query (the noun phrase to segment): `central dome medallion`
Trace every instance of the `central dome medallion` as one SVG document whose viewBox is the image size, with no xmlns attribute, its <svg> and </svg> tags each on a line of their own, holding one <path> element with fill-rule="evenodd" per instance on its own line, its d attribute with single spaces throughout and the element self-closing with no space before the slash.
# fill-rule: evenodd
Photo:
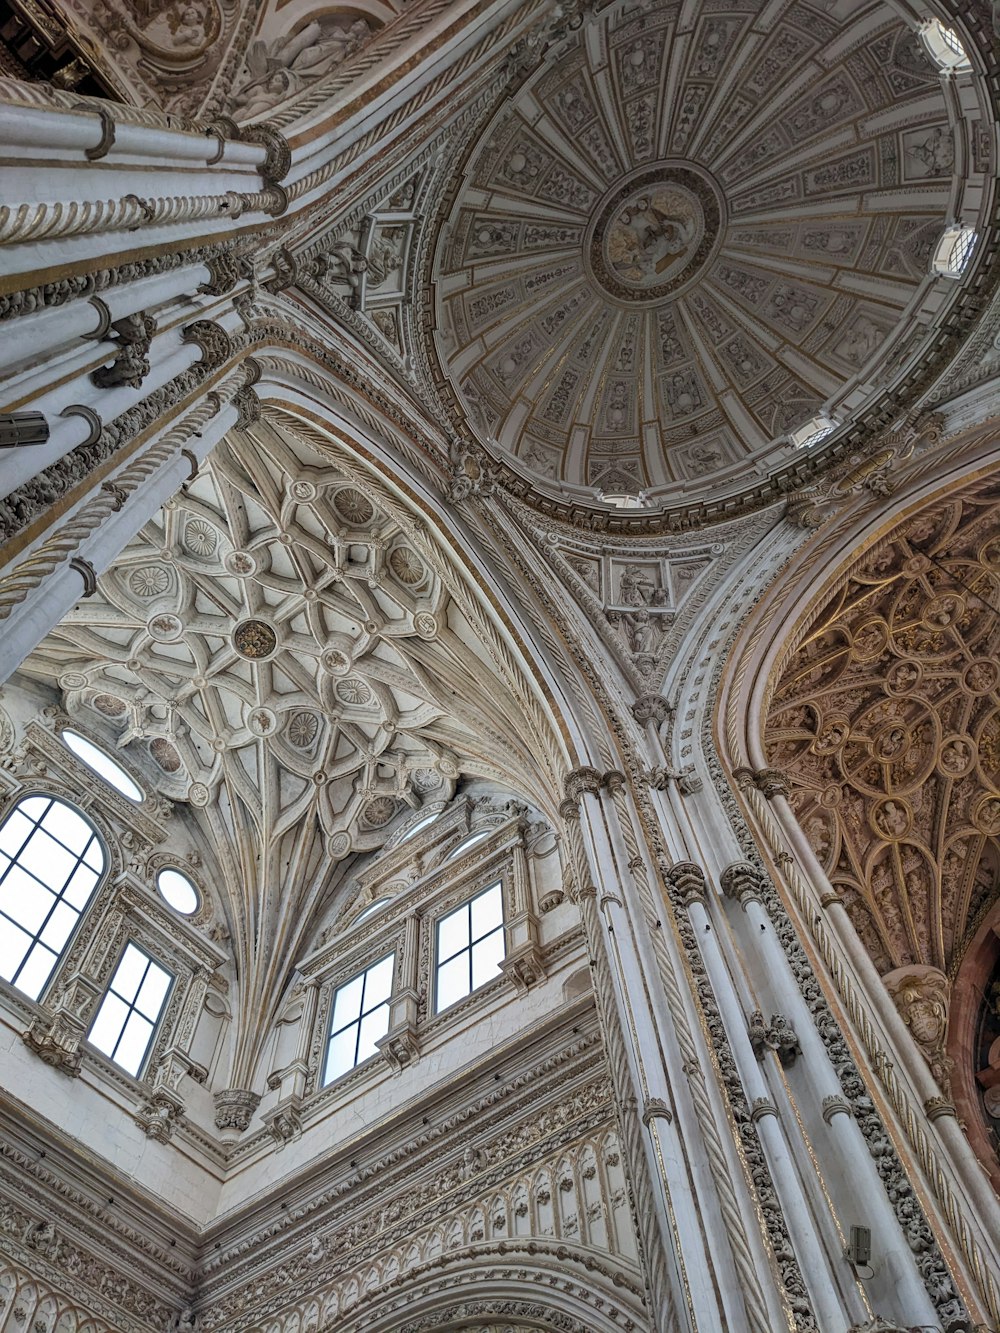
<svg viewBox="0 0 1000 1333">
<path fill-rule="evenodd" d="M 991 141 L 975 129 L 993 119 L 985 85 L 971 69 L 941 76 L 920 35 L 887 0 L 799 0 L 729 0 L 723 9 L 671 0 L 620 1 L 600 9 L 547 51 L 540 65 L 502 101 L 467 155 L 442 203 L 433 240 L 434 350 L 457 431 L 473 431 L 487 449 L 551 505 L 596 504 L 596 492 L 644 492 L 652 506 L 726 507 L 731 497 L 755 493 L 798 458 L 791 436 L 826 416 L 848 423 L 867 416 L 888 392 L 904 405 L 913 400 L 941 347 L 942 330 L 964 318 L 965 283 L 935 274 L 933 259 L 947 228 L 959 220 L 980 238 L 965 276 L 981 281 L 979 258 L 990 253 Z"/>
<path fill-rule="evenodd" d="M 696 277 L 719 243 L 724 204 L 721 193 L 708 174 L 691 163 L 668 162 L 644 170 L 615 185 L 595 213 L 585 250 L 590 273 L 609 296 L 628 305 L 655 303 L 675 294 Z"/>
</svg>

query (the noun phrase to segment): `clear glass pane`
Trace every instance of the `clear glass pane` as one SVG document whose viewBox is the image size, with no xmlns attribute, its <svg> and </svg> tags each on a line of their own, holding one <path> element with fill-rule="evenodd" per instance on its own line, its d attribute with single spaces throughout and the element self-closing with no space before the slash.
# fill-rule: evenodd
<svg viewBox="0 0 1000 1333">
<path fill-rule="evenodd" d="M 356 1023 L 332 1037 L 329 1043 L 324 1083 L 328 1083 L 346 1073 L 353 1067 L 358 1028 Z"/>
<path fill-rule="evenodd" d="M 61 889 L 76 866 L 77 858 L 58 842 L 43 831 L 38 830 L 25 846 L 19 859 L 19 864 L 42 882 L 56 891 Z"/>
<path fill-rule="evenodd" d="M 15 809 L 0 829 L 0 851 L 5 852 L 12 857 L 16 856 L 35 827 L 34 823 L 22 813 L 24 803 L 19 808 Z"/>
<path fill-rule="evenodd" d="M 444 917 L 438 923 L 438 940 L 437 958 L 441 963 L 469 945 L 469 913 L 468 904 L 463 904 L 460 908 Z"/>
<path fill-rule="evenodd" d="M 127 798 L 137 802 L 143 801 L 143 793 L 122 767 L 86 738 L 71 730 L 64 730 L 61 734 L 61 739 L 80 759 L 97 773 L 101 778 Z"/>
<path fill-rule="evenodd" d="M 414 825 L 410 827 L 400 839 L 400 844 L 406 841 L 431 824 L 438 818 L 440 812 L 435 812 L 417 821 Z"/>
<path fill-rule="evenodd" d="M 78 910 L 82 911 L 89 901 L 98 880 L 98 876 L 96 872 L 81 864 L 70 880 L 64 891 L 64 900 Z"/>
<path fill-rule="evenodd" d="M 196 911 L 199 902 L 197 892 L 190 879 L 178 870 L 170 868 L 161 871 L 157 878 L 157 886 L 162 897 L 173 909 L 187 916 Z"/>
<path fill-rule="evenodd" d="M 127 1022 L 122 1036 L 114 1055 L 114 1061 L 132 1075 L 137 1075 L 144 1059 L 153 1030 L 153 1024 L 134 1011 Z"/>
<path fill-rule="evenodd" d="M 376 1054 L 378 1049 L 375 1044 L 376 1040 L 384 1036 L 388 1030 L 389 1020 L 389 1005 L 385 1003 L 366 1015 L 361 1021 L 357 1062 L 360 1063 Z"/>
<path fill-rule="evenodd" d="M 149 961 L 146 955 L 130 942 L 126 947 L 120 963 L 111 981 L 111 987 L 115 993 L 128 1002 L 134 1001 Z"/>
<path fill-rule="evenodd" d="M 88 845 L 83 856 L 83 860 L 100 874 L 104 870 L 105 864 L 105 858 L 103 848 L 99 840 L 95 836 Z"/>
<path fill-rule="evenodd" d="M 372 965 L 367 971 L 367 977 L 364 998 L 364 1007 L 366 1011 L 388 999 L 391 993 L 394 961 L 394 953 Z"/>
<path fill-rule="evenodd" d="M 150 964 L 145 980 L 142 985 L 135 1003 L 139 1011 L 154 1022 L 159 1017 L 172 977 L 156 964 Z"/>
<path fill-rule="evenodd" d="M 89 1040 L 96 1048 L 111 1056 L 129 1013 L 128 1006 L 114 994 L 107 993 L 101 1005 L 89 1034 Z"/>
<path fill-rule="evenodd" d="M 24 799 L 18 803 L 17 809 L 24 812 L 32 821 L 40 821 L 50 804 L 54 804 L 53 798 L 46 796 L 32 796 Z"/>
<path fill-rule="evenodd" d="M 29 935 L 4 917 L 0 915 L 0 977 L 11 981 L 32 942 Z"/>
<path fill-rule="evenodd" d="M 469 960 L 468 953 L 464 951 L 454 958 L 438 967 L 437 977 L 436 1010 L 440 1011 L 467 995 L 469 991 Z"/>
<path fill-rule="evenodd" d="M 386 904 L 390 902 L 390 898 L 381 898 L 372 903 L 359 914 L 357 918 L 357 923 L 366 920 L 381 910 Z"/>
<path fill-rule="evenodd" d="M 0 888 L 0 910 L 25 929 L 34 934 L 40 929 L 48 913 L 56 901 L 54 896 L 27 876 L 21 876 L 15 869 Z"/>
<path fill-rule="evenodd" d="M 358 1018 L 361 1011 L 362 992 L 364 981 L 364 973 L 341 986 L 336 993 L 331 1029 L 334 1033 L 346 1024 Z"/>
<path fill-rule="evenodd" d="M 473 946 L 472 953 L 472 982 L 474 990 L 498 975 L 500 962 L 504 959 L 504 936 L 502 930 L 498 930 Z"/>
<path fill-rule="evenodd" d="M 39 937 L 41 942 L 58 954 L 62 951 L 79 918 L 78 913 L 64 902 L 60 902 L 56 906 Z"/>
<path fill-rule="evenodd" d="M 37 893 L 43 887 L 35 877 L 28 875 L 16 862 L 10 869 L 0 886 L 4 902 L 12 902 L 19 899 L 23 896 L 31 896 Z"/>
<path fill-rule="evenodd" d="M 472 926 L 472 937 L 475 941 L 487 934 L 503 923 L 502 896 L 500 886 L 496 885 L 474 899 L 471 904 Z"/>
<path fill-rule="evenodd" d="M 82 854 L 94 836 L 93 830 L 86 820 L 74 810 L 60 801 L 54 801 L 43 821 L 43 827 L 77 856 Z"/>
<path fill-rule="evenodd" d="M 58 956 L 40 944 L 36 944 L 29 955 L 18 976 L 17 987 L 31 999 L 38 999 L 50 976 Z"/>
<path fill-rule="evenodd" d="M 493 830 L 485 830 L 473 834 L 463 840 L 450 851 L 445 859 L 450 860 L 464 853 L 487 838 Z"/>
</svg>

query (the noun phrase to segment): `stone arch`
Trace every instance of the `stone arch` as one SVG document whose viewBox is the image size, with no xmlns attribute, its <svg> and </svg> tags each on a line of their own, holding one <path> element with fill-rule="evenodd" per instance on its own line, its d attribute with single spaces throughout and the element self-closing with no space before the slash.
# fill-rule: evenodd
<svg viewBox="0 0 1000 1333">
<path fill-rule="evenodd" d="M 965 607 L 941 600 L 967 579 L 969 554 L 960 545 L 977 520 L 969 512 L 978 507 L 995 533 L 998 502 L 995 467 L 1000 450 L 995 431 L 976 425 L 899 471 L 890 503 L 874 509 L 863 496 L 804 543 L 787 536 L 791 557 L 736 635 L 721 677 L 714 721 L 715 743 L 724 770 L 739 792 L 733 815 L 746 822 L 790 912 L 814 941 L 830 990 L 838 990 L 891 1107 L 908 1170 L 925 1172 L 987 1311 L 995 1308 L 989 1219 L 1000 1218 L 997 1200 L 959 1124 L 947 1085 L 946 992 L 996 888 L 972 895 L 967 882 L 946 894 L 944 880 L 956 835 L 975 836 L 973 871 L 996 836 L 984 828 L 979 792 L 949 819 L 934 819 L 930 805 L 939 804 L 950 766 L 972 774 L 967 752 L 944 756 L 951 736 L 979 743 L 982 719 L 967 710 L 962 727 L 938 726 L 929 705 L 906 719 L 904 747 L 909 755 L 914 730 L 920 734 L 905 780 L 890 749 L 901 739 L 889 735 L 897 709 L 876 717 L 869 697 L 845 720 L 839 700 L 858 661 L 870 664 L 866 684 L 889 700 L 913 695 L 910 681 L 882 681 L 893 659 L 931 657 L 931 672 L 944 673 L 948 656 L 937 641 L 968 631 L 977 649 L 1000 625 L 976 589 L 977 615 L 963 620 Z M 847 830 L 842 805 L 865 840 L 864 852 L 846 864 Z M 896 861 L 893 890 L 875 894 L 866 876 Z M 902 592 L 930 573 L 919 609 Z M 895 947 L 883 928 L 888 905 L 899 918 Z M 912 956 L 914 937 L 930 941 L 933 957 Z M 823 766 L 842 753 L 845 767 L 835 780 Z M 916 873 L 914 902 L 904 901 L 907 871 Z M 920 920 L 930 900 L 936 902 L 937 925 Z M 864 777 L 865 755 L 881 776 L 877 782 Z M 930 846 L 926 836 L 926 819 L 939 835 Z M 865 721 L 860 738 L 851 733 L 859 718 Z M 811 804 L 794 793 L 808 788 Z M 963 694 L 957 684 L 945 700 Z"/>
<path fill-rule="evenodd" d="M 562 1333 L 625 1333 L 649 1326 L 642 1294 L 632 1277 L 577 1245 L 501 1242 L 495 1245 L 476 1245 L 452 1252 L 402 1276 L 397 1285 L 360 1299 L 352 1310 L 340 1312 L 337 1333 L 449 1333 L 500 1323 L 505 1327 L 558 1330 Z"/>
</svg>

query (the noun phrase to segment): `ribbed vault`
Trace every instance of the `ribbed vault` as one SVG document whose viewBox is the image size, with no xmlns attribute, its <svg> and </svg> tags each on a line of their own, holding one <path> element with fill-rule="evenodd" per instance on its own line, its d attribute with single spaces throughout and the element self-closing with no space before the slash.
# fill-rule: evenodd
<svg viewBox="0 0 1000 1333">
<path fill-rule="evenodd" d="M 244 1003 L 234 1078 L 247 1079 L 288 977 L 342 867 L 358 853 L 377 849 L 415 809 L 449 798 L 461 774 L 494 779 L 550 807 L 558 792 L 559 748 L 534 689 L 487 611 L 427 525 L 371 476 L 362 476 L 314 429 L 309 443 L 288 417 L 229 435 L 200 470 L 126 548 L 90 598 L 83 599 L 25 663 L 24 674 L 54 686 L 88 731 L 122 750 L 164 795 L 191 805 L 218 873 Z"/>
<path fill-rule="evenodd" d="M 944 1024 L 950 984 L 984 912 L 996 898 L 1000 874 L 1000 489 L 993 480 L 982 480 L 904 520 L 859 561 L 822 608 L 778 683 L 765 723 L 767 761 L 790 781 L 792 807 L 860 936 L 943 1084 L 948 1082 Z"/>
</svg>

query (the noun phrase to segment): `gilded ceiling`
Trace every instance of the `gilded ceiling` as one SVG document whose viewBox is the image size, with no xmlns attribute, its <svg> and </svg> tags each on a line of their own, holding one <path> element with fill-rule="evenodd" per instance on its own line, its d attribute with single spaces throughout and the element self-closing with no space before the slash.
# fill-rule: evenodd
<svg viewBox="0 0 1000 1333">
<path fill-rule="evenodd" d="M 991 155 L 987 138 L 968 128 L 917 32 L 889 4 L 755 4 L 682 7 L 694 25 L 680 29 L 681 4 L 666 2 L 612 6 L 587 21 L 506 100 L 474 146 L 450 197 L 435 253 L 436 349 L 457 404 L 484 443 L 547 493 L 584 499 L 595 490 L 646 492 L 651 503 L 711 485 L 723 491 L 786 462 L 794 451 L 786 436 L 823 410 L 847 421 L 925 351 L 959 283 L 931 275 L 932 255 L 947 224 L 974 213 Z"/>
<path fill-rule="evenodd" d="M 942 1047 L 943 1027 L 935 1036 L 926 1005 L 943 1005 L 964 950 L 1000 882 L 1000 486 L 987 480 L 919 511 L 868 552 L 826 604 L 780 679 L 766 723 L 767 761 L 791 780 L 790 803 L 875 964 L 904 1010 L 920 999 L 924 1045 Z"/>
</svg>

